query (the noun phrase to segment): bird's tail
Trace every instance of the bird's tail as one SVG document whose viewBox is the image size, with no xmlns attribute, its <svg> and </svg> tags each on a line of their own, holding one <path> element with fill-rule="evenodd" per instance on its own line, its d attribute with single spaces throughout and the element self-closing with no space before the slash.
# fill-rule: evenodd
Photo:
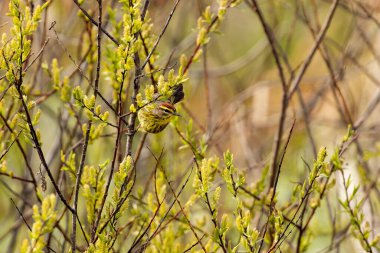
<svg viewBox="0 0 380 253">
<path fill-rule="evenodd" d="M 181 84 L 183 83 L 179 84 L 174 87 L 173 88 L 173 92 L 169 99 L 171 103 L 173 105 L 183 100 L 184 99 L 183 84 Z"/>
</svg>

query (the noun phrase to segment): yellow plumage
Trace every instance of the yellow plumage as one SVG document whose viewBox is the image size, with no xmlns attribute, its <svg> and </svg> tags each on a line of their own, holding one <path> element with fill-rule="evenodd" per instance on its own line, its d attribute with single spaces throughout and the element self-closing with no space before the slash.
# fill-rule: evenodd
<svg viewBox="0 0 380 253">
<path fill-rule="evenodd" d="M 161 102 L 157 102 L 148 105 L 140 109 L 138 113 L 138 118 L 140 123 L 140 127 L 143 131 L 151 133 L 158 133 L 165 129 L 165 128 L 170 122 L 175 112 L 175 108 L 173 113 L 171 112 L 163 111 L 165 110 L 161 108 Z"/>
<path fill-rule="evenodd" d="M 138 113 L 138 117 L 140 124 L 140 129 L 146 132 L 153 133 L 158 133 L 165 129 L 165 128 L 170 122 L 173 116 L 178 116 L 175 109 L 174 104 L 180 102 L 184 97 L 183 88 L 182 84 L 180 84 L 174 87 L 173 86 L 173 91 L 171 96 L 165 101 L 155 101 L 139 109 Z"/>
</svg>

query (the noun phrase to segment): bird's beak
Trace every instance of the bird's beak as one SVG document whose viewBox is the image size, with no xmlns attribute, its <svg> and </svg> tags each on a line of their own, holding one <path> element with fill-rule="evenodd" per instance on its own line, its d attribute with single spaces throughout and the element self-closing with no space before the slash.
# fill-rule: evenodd
<svg viewBox="0 0 380 253">
<path fill-rule="evenodd" d="M 182 116 L 176 112 L 173 112 L 172 115 L 177 116 Z"/>
</svg>

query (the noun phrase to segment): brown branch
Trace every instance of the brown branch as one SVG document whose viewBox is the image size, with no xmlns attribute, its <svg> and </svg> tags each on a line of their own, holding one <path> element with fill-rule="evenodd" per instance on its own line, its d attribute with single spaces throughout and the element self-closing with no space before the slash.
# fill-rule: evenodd
<svg viewBox="0 0 380 253">
<path fill-rule="evenodd" d="M 82 12 L 91 22 L 93 24 L 99 28 L 100 26 L 100 30 L 110 39 L 118 46 L 121 44 L 109 33 L 103 28 L 100 22 L 99 23 L 95 21 L 87 11 L 81 6 L 77 0 L 73 0 L 73 1 Z"/>
<path fill-rule="evenodd" d="M 76 249 L 76 231 L 77 211 L 80 183 L 83 172 L 85 162 L 86 158 L 92 124 L 91 118 L 88 122 L 81 156 L 80 164 L 76 174 L 76 180 L 74 194 L 74 199 L 73 208 L 75 211 L 72 215 L 72 231 L 71 240 L 72 242 L 71 247 L 73 253 Z M 96 75 L 94 83 L 94 88 L 95 88 L 94 92 L 95 102 L 99 91 L 98 93 L 99 80 L 100 76 L 101 58 L 101 37 L 102 33 L 100 28 L 102 23 L 102 0 L 98 0 L 98 21 L 99 23 L 97 37 L 97 62 Z M 88 244 L 86 236 L 85 237 Z M 79 222 L 79 217 L 78 220 Z"/>
<path fill-rule="evenodd" d="M 288 99 L 290 100 L 300 83 L 313 58 L 320 45 L 324 38 L 330 26 L 336 10 L 339 3 L 339 0 L 334 0 L 334 1 L 331 5 L 330 9 L 324 24 L 323 25 L 315 41 L 313 46 L 301 67 L 299 72 L 295 79 L 293 80 L 289 89 L 288 95 Z"/>
<path fill-rule="evenodd" d="M 26 117 L 27 123 L 29 127 L 30 133 L 32 137 L 32 140 L 36 149 L 41 162 L 45 169 L 48 175 L 48 176 L 52 183 L 59 197 L 65 206 L 73 213 L 76 211 L 72 208 L 64 197 L 57 184 L 46 161 L 45 157 L 43 152 L 39 141 L 35 130 L 33 125 L 31 117 L 21 89 L 22 82 L 21 78 L 16 85 L 16 88 L 19 95 L 19 100 L 20 98 Z"/>
<path fill-rule="evenodd" d="M 162 30 L 153 46 L 151 50 L 144 61 L 141 65 L 141 69 L 144 69 L 145 65 L 148 63 L 150 58 L 154 52 L 159 43 L 167 28 L 171 20 L 178 5 L 181 0 L 176 0 L 176 1 L 170 13 Z"/>
</svg>

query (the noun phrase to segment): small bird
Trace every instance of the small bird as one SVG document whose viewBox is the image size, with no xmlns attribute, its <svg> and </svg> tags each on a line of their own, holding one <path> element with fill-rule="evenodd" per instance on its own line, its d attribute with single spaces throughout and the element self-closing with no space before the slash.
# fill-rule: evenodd
<svg viewBox="0 0 380 253">
<path fill-rule="evenodd" d="M 168 99 L 163 101 L 159 100 L 153 102 L 141 108 L 138 112 L 138 117 L 140 124 L 140 128 L 144 131 L 150 133 L 158 133 L 164 130 L 165 128 L 170 122 L 173 116 L 180 116 L 176 111 L 175 104 L 183 100 L 184 97 L 183 86 L 182 84 L 177 84 L 173 89 L 172 95 Z"/>
</svg>

